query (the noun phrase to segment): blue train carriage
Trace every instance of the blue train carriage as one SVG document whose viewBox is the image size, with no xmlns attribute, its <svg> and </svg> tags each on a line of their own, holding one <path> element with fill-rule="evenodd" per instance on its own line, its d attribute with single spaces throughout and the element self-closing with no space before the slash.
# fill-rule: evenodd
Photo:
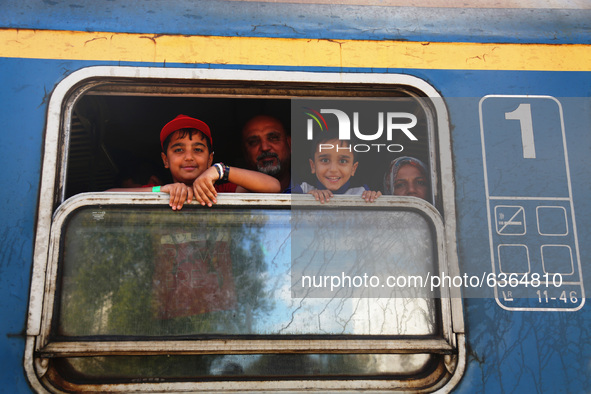
<svg viewBox="0 0 591 394">
<path fill-rule="evenodd" d="M 444 1 L 417 1 L 412 8 L 398 1 L 289 2 L 209 1 L 75 3 L 7 0 L 2 6 L 0 38 L 4 169 L 6 175 L 2 269 L 2 382 L 5 392 L 185 392 L 298 391 L 585 392 L 591 384 L 591 316 L 585 293 L 591 244 L 589 229 L 591 90 L 590 7 L 583 2 L 529 0 L 516 7 L 512 2 L 474 2 L 464 9 Z M 322 206 L 303 195 L 223 195 L 212 210 L 193 204 L 173 213 L 159 193 L 104 193 L 120 184 L 127 168 L 139 163 L 160 172 L 158 133 L 163 124 L 180 113 L 202 118 L 214 129 L 216 160 L 243 167 L 239 130 L 250 115 L 270 113 L 292 127 L 292 173 L 305 178 L 307 136 L 325 127 L 338 130 L 358 155 L 360 177 L 378 190 L 390 161 L 404 155 L 420 158 L 429 170 L 429 202 L 412 197 L 383 196 L 371 206 L 344 195 Z"/>
</svg>

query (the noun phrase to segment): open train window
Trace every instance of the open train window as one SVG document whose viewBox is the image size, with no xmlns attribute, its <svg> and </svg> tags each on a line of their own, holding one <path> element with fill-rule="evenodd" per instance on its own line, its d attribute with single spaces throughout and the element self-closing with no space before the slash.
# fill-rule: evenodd
<svg viewBox="0 0 591 394">
<path fill-rule="evenodd" d="M 119 67 L 94 67 L 73 73 L 56 88 L 50 101 L 28 326 L 25 365 L 31 384 L 39 391 L 196 391 L 407 390 L 434 390 L 455 385 L 462 375 L 465 349 L 460 298 L 450 289 L 436 289 L 435 293 L 422 292 L 419 286 L 409 286 L 410 292 L 391 285 L 387 276 L 425 278 L 436 272 L 457 273 L 453 182 L 443 184 L 440 179 L 452 179 L 448 124 L 445 107 L 433 88 L 417 78 L 395 75 L 354 75 L 224 70 L 142 69 Z M 346 195 L 322 207 L 309 196 L 271 195 L 223 195 L 212 209 L 190 204 L 180 212 L 171 212 L 165 197 L 149 193 L 106 193 L 102 191 L 117 186 L 125 167 L 138 160 L 160 167 L 158 132 L 164 123 L 180 113 L 202 118 L 212 127 L 216 160 L 243 167 L 240 144 L 241 126 L 251 116 L 262 113 L 273 115 L 302 132 L 293 119 L 294 108 L 317 106 L 316 116 L 326 111 L 334 100 L 347 103 L 398 103 L 394 113 L 412 118 L 417 143 L 407 144 L 405 154 L 422 159 L 428 168 L 432 187 L 428 202 L 417 198 L 385 196 L 371 206 Z M 373 189 L 380 190 L 384 175 L 367 167 L 361 175 Z M 351 285 L 334 288 L 337 276 Z M 387 285 L 388 291 L 376 291 L 376 280 Z M 387 165 L 392 157 L 385 154 L 378 166 Z M 360 282 L 370 272 L 370 285 Z"/>
</svg>

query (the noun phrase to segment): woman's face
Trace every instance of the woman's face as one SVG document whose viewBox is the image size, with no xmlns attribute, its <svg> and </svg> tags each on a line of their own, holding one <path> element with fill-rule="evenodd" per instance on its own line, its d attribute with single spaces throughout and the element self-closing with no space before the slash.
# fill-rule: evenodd
<svg viewBox="0 0 591 394">
<path fill-rule="evenodd" d="M 405 164 L 398 170 L 394 184 L 394 195 L 418 197 L 428 201 L 428 181 L 419 169 L 413 165 Z"/>
</svg>

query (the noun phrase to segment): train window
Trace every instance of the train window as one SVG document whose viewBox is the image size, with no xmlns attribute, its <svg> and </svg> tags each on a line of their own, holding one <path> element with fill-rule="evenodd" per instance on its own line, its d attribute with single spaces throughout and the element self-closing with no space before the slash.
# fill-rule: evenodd
<svg viewBox="0 0 591 394">
<path fill-rule="evenodd" d="M 92 204 L 65 214 L 69 217 L 60 230 L 63 249 L 58 252 L 60 313 L 56 320 L 55 336 L 67 338 L 110 335 L 133 336 L 172 336 L 200 334 L 225 335 L 326 334 L 435 335 L 435 307 L 432 301 L 399 298 L 385 299 L 385 305 L 377 310 L 368 307 L 367 302 L 344 290 L 332 294 L 313 294 L 312 290 L 319 290 L 332 261 L 337 262 L 339 271 L 352 272 L 354 283 L 355 272 L 369 273 L 377 268 L 406 275 L 426 274 L 436 267 L 437 256 L 433 254 L 435 237 L 424 218 L 418 213 L 397 210 L 359 209 L 308 210 L 294 216 L 287 210 L 252 208 L 186 209 L 179 214 L 159 207 L 102 207 Z M 356 228 L 343 231 L 329 231 L 333 223 L 357 223 Z M 396 313 L 396 309 L 405 309 L 418 316 L 408 321 Z M 290 271 L 298 271 L 302 279 L 293 285 L 289 280 Z M 366 262 L 359 264 L 356 254 L 363 255 Z M 320 267 L 322 276 L 310 267 Z M 414 242 L 417 237 L 426 241 L 420 244 Z M 351 235 L 366 234 L 353 240 Z M 386 316 L 392 324 L 384 325 Z M 382 309 L 389 309 L 385 317 Z"/>
<path fill-rule="evenodd" d="M 24 364 L 34 387 L 41 391 L 239 391 L 250 390 L 277 391 L 368 389 L 434 390 L 455 384 L 462 375 L 464 351 L 461 303 L 453 289 L 393 283 L 394 278 L 427 278 L 437 272 L 457 273 L 452 185 L 442 185 L 438 180 L 450 169 L 446 113 L 426 83 L 402 76 L 388 76 L 376 84 L 375 76 L 359 75 L 345 84 L 340 76 L 332 83 L 326 75 L 209 70 L 198 74 L 190 70 L 154 69 L 139 77 L 143 70 L 120 67 L 97 67 L 77 72 L 56 88 L 50 106 L 60 108 L 48 120 L 42 183 L 47 193 L 41 199 L 27 336 L 28 353 Z M 214 132 L 214 146 L 222 161 L 241 166 L 240 125 L 255 113 L 273 113 L 289 125 L 294 100 L 341 100 L 356 101 L 373 100 L 403 100 L 404 113 L 414 114 L 420 143 L 410 145 L 411 154 L 426 163 L 431 173 L 431 203 L 412 197 L 385 197 L 370 206 L 346 195 L 323 207 L 307 195 L 222 195 L 213 209 L 191 204 L 178 213 L 169 209 L 166 197 L 153 193 L 104 193 L 105 189 L 116 186 L 129 157 L 156 165 L 159 159 L 158 129 L 177 113 L 205 113 Z M 364 177 L 378 189 L 383 177 L 368 170 Z"/>
</svg>

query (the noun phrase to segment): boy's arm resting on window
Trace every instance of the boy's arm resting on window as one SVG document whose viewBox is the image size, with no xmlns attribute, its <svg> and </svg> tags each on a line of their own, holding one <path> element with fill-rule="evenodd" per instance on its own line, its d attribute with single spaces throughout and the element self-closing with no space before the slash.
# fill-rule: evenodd
<svg viewBox="0 0 591 394">
<path fill-rule="evenodd" d="M 227 179 L 228 181 L 237 185 L 236 192 L 280 193 L 281 189 L 279 181 L 271 176 L 258 172 L 235 167 L 229 167 Z M 193 191 L 195 199 L 202 205 L 206 205 L 211 206 L 217 202 L 216 198 L 217 192 L 214 185 L 220 178 L 220 174 L 216 168 L 212 166 L 202 173 L 193 183 Z"/>
<path fill-rule="evenodd" d="M 217 202 L 216 198 L 217 192 L 214 185 L 217 180 L 219 180 L 219 174 L 216 168 L 212 166 L 207 169 L 194 180 L 192 187 L 192 191 L 195 198 L 201 205 L 206 205 L 210 207 Z"/>
<path fill-rule="evenodd" d="M 280 193 L 281 189 L 280 182 L 274 177 L 255 171 L 234 167 L 230 167 L 228 181 L 238 185 L 236 192 L 276 193 Z"/>
<path fill-rule="evenodd" d="M 210 167 L 201 174 L 193 183 L 192 187 L 179 183 L 168 184 L 160 187 L 160 191 L 170 194 L 170 200 L 169 204 L 173 210 L 180 210 L 185 202 L 190 203 L 194 198 L 202 205 L 211 206 L 217 202 L 217 192 L 214 185 L 219 179 L 219 174 L 215 167 Z M 277 193 L 281 191 L 281 187 L 278 180 L 268 175 L 257 172 L 234 167 L 231 167 L 228 174 L 228 181 L 237 185 L 236 192 L 246 192 Z M 106 190 L 110 192 L 152 192 L 152 187 L 146 187 L 142 188 L 115 188 Z"/>
</svg>

